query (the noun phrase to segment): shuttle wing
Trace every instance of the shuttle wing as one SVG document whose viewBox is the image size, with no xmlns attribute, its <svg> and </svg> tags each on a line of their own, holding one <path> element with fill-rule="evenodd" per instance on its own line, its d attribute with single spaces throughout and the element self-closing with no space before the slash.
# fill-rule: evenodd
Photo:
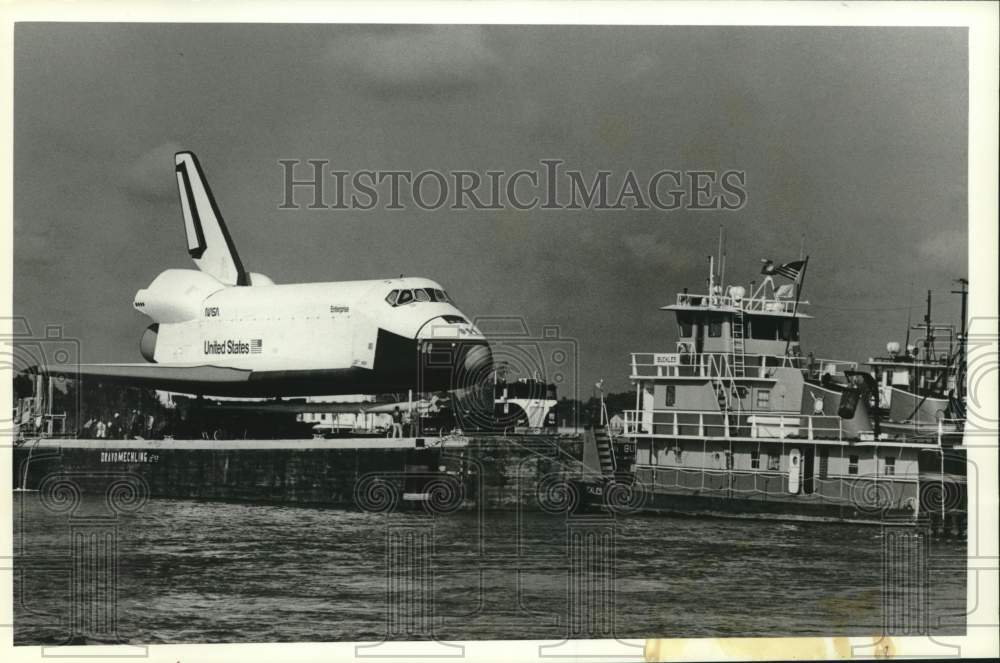
<svg viewBox="0 0 1000 663">
<path fill-rule="evenodd" d="M 164 365 L 145 363 L 123 363 L 119 364 L 82 364 L 64 369 L 42 368 L 43 372 L 49 375 L 71 378 L 92 378 L 96 381 L 163 390 L 196 393 L 209 392 L 221 387 L 238 386 L 248 382 L 252 374 L 250 370 L 204 365 Z"/>
<path fill-rule="evenodd" d="M 316 413 L 355 414 L 359 412 L 371 412 L 372 408 L 381 403 L 363 402 L 315 402 L 296 399 L 290 401 L 286 400 L 276 401 L 219 401 L 209 400 L 202 404 L 202 408 L 209 408 L 215 411 L 236 412 L 262 412 L 292 414 L 309 413 Z"/>
<path fill-rule="evenodd" d="M 328 394 L 382 393 L 389 390 L 392 385 L 374 381 L 372 371 L 358 367 L 331 369 L 256 370 L 209 365 L 138 363 L 115 364 L 82 364 L 78 366 L 38 368 L 43 374 L 70 379 L 107 383 L 190 394 L 243 397 L 283 397 Z"/>
</svg>

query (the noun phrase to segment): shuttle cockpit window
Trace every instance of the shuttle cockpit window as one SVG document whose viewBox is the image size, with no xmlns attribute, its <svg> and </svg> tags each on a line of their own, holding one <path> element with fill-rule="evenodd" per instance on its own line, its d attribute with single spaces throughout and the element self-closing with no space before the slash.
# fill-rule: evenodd
<svg viewBox="0 0 1000 663">
<path fill-rule="evenodd" d="M 446 321 L 444 322 L 455 324 L 468 324 L 468 321 L 464 317 L 455 315 L 445 315 L 441 317 Z"/>
<path fill-rule="evenodd" d="M 454 303 L 445 291 L 433 288 L 416 288 L 412 290 L 392 290 L 385 298 L 388 303 L 392 306 L 399 306 L 415 302 L 441 302 Z"/>
</svg>

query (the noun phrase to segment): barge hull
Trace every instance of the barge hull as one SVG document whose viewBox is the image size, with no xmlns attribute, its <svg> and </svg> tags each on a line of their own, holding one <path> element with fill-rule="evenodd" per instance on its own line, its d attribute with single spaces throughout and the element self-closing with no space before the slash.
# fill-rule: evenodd
<svg viewBox="0 0 1000 663">
<path fill-rule="evenodd" d="M 390 500 L 385 506 L 401 506 L 404 494 L 422 494 L 420 483 L 451 475 L 441 470 L 449 455 L 465 447 L 464 441 L 454 440 L 431 447 L 418 438 L 392 439 L 376 438 L 345 440 L 248 440 L 226 441 L 194 440 L 32 440 L 14 449 L 14 484 L 17 489 L 43 492 L 57 482 L 69 482 L 87 494 L 108 491 L 117 482 L 126 482 L 142 496 L 155 497 L 326 505 L 368 506 L 366 500 Z"/>
<path fill-rule="evenodd" d="M 539 509 L 539 488 L 581 475 L 579 435 L 457 436 L 442 438 L 352 438 L 284 440 L 142 440 L 32 439 L 15 447 L 12 482 L 16 490 L 40 491 L 60 489 L 90 495 L 106 495 L 116 482 L 125 481 L 128 489 L 148 497 L 350 507 L 382 512 L 398 508 L 421 507 L 433 513 L 447 513 L 459 508 L 506 509 Z"/>
</svg>

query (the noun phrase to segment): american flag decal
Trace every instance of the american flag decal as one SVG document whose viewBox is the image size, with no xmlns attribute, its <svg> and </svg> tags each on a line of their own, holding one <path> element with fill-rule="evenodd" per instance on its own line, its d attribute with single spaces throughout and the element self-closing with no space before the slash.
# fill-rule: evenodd
<svg viewBox="0 0 1000 663">
<path fill-rule="evenodd" d="M 251 339 L 250 344 L 250 354 L 260 354 L 262 351 L 262 339 Z"/>
</svg>

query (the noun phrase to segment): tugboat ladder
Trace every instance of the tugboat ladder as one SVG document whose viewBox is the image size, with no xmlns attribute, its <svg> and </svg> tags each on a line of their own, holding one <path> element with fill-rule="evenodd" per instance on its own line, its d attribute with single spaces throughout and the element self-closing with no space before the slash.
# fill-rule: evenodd
<svg viewBox="0 0 1000 663">
<path fill-rule="evenodd" d="M 607 431 L 603 429 L 595 433 L 602 475 L 608 477 L 614 476 L 616 465 L 613 455 L 612 439 L 608 436 Z"/>
<path fill-rule="evenodd" d="M 739 388 L 739 379 L 745 377 L 745 365 L 741 364 L 741 375 L 737 376 L 733 354 L 720 354 L 719 363 L 712 372 L 712 382 L 717 396 L 720 409 L 727 414 L 742 414 L 742 401 Z"/>
<path fill-rule="evenodd" d="M 745 349 L 744 336 L 745 324 L 742 306 L 737 306 L 732 321 L 731 339 L 733 362 L 732 370 L 734 378 L 741 378 L 745 377 Z"/>
</svg>

